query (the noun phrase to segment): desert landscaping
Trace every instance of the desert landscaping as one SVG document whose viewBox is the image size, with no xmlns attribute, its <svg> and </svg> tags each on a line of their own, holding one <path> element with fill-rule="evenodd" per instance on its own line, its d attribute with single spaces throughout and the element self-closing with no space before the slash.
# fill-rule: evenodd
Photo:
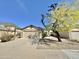
<svg viewBox="0 0 79 59">
<path fill-rule="evenodd" d="M 79 0 L 0 0 L 0 59 L 79 59 Z"/>
<path fill-rule="evenodd" d="M 75 59 L 78 59 L 78 55 L 79 55 L 79 43 L 78 42 L 74 42 L 69 40 L 69 39 L 64 39 L 62 38 L 62 42 L 59 42 L 57 41 L 57 38 L 49 36 L 49 37 L 46 37 L 47 39 L 51 39 L 51 41 L 50 40 L 49 41 L 47 41 L 47 43 L 40 43 L 38 42 L 38 38 L 31 38 L 28 36 L 31 35 L 33 37 L 35 35 L 35 33 L 37 33 L 36 28 L 33 27 L 31 32 L 31 28 L 28 27 L 28 28 L 26 28 L 26 32 L 25 31 L 21 31 L 22 34 L 22 37 L 19 38 L 19 37 L 16 36 L 15 39 L 7 42 L 2 42 L 0 43 L 0 59 L 52 59 L 53 58 L 53 59 L 71 59 L 71 58 L 74 59 L 75 58 Z M 73 56 L 73 52 L 75 55 Z M 27 29 L 30 29 L 30 31 L 28 30 Z M 33 28 L 34 28 L 34 31 L 33 31 Z M 70 54 L 67 54 L 67 53 L 70 53 Z M 71 57 L 74 57 L 74 58 Z M 39 37 L 39 38 L 41 38 Z M 23 32 L 23 33 L 22 32 Z"/>
</svg>

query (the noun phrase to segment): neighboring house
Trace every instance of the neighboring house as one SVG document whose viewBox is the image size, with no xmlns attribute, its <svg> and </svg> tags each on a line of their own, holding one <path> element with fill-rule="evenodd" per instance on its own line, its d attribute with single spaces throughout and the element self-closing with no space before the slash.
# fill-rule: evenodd
<svg viewBox="0 0 79 59">
<path fill-rule="evenodd" d="M 59 32 L 61 38 L 64 38 L 69 39 L 69 32 Z"/>
<path fill-rule="evenodd" d="M 75 40 L 79 41 L 79 29 L 72 29 L 72 30 L 69 34 L 69 39 L 71 40 Z"/>
<path fill-rule="evenodd" d="M 18 38 L 22 38 L 23 36 L 23 32 L 21 28 L 16 28 L 16 35 Z"/>
<path fill-rule="evenodd" d="M 30 25 L 28 26 L 27 26 L 23 28 L 22 27 L 23 32 L 23 36 L 26 37 L 34 35 L 39 32 L 42 32 L 40 31 L 44 29 L 43 28 L 34 26 L 35 25 Z"/>
<path fill-rule="evenodd" d="M 0 25 L 0 37 L 2 37 L 2 35 L 7 35 L 5 34 L 10 35 L 12 35 L 10 34 L 14 35 L 16 27 L 15 25 L 10 25 L 4 26 L 6 25 Z"/>
<path fill-rule="evenodd" d="M 6 30 L 15 31 L 16 27 L 17 26 L 11 25 L 7 25 L 9 26 L 5 26 Z"/>
<path fill-rule="evenodd" d="M 66 38 L 70 40 L 75 40 L 79 41 L 79 29 L 75 29 L 77 28 L 73 29 L 69 32 L 61 32 L 60 35 L 61 37 Z"/>
</svg>

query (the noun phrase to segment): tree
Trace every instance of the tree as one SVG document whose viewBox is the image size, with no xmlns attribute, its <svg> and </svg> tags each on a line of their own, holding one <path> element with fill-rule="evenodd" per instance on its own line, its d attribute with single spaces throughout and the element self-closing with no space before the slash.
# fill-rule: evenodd
<svg viewBox="0 0 79 59">
<path fill-rule="evenodd" d="M 49 10 L 48 11 L 48 12 L 45 17 L 47 18 L 48 22 L 49 23 L 45 25 L 44 19 L 44 15 L 42 15 L 42 23 L 47 30 L 51 30 L 55 33 L 57 38 L 60 43 L 61 41 L 59 32 L 68 32 L 72 30 L 70 29 L 73 29 L 77 23 L 77 22 L 79 19 L 79 10 L 78 10 L 74 8 L 72 8 L 73 6 L 70 8 L 68 7 L 67 3 L 64 3 L 63 5 L 63 3 L 59 5 L 57 4 L 59 3 L 55 3 L 51 5 Z"/>
</svg>

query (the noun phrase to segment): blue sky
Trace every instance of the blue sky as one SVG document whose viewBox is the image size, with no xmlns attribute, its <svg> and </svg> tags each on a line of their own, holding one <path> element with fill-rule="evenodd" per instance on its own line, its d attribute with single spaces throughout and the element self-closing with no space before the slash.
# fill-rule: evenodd
<svg viewBox="0 0 79 59">
<path fill-rule="evenodd" d="M 40 22 L 41 18 L 41 13 L 45 14 L 49 8 L 47 7 L 50 5 L 55 2 L 59 2 L 63 0 L 0 0 L 0 22 L 11 22 L 15 24 L 20 27 L 24 27 L 31 24 L 38 26 L 41 26 L 42 28 L 41 20 Z"/>
</svg>

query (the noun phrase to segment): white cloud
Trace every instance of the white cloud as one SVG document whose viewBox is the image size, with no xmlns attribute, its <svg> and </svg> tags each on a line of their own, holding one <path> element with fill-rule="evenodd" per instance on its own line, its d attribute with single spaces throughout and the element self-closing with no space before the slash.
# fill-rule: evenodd
<svg viewBox="0 0 79 59">
<path fill-rule="evenodd" d="M 24 11 L 26 13 L 28 13 L 27 5 L 26 7 L 23 2 L 21 0 L 17 0 L 17 2 Z"/>
</svg>

